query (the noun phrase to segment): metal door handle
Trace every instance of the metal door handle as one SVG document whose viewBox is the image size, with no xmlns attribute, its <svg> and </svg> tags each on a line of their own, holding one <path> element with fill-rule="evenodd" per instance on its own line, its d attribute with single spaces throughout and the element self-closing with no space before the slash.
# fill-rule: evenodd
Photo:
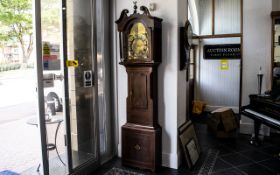
<svg viewBox="0 0 280 175">
<path fill-rule="evenodd" d="M 64 76 L 61 74 L 59 75 L 54 75 L 54 80 L 60 80 L 60 81 L 64 80 Z"/>
</svg>

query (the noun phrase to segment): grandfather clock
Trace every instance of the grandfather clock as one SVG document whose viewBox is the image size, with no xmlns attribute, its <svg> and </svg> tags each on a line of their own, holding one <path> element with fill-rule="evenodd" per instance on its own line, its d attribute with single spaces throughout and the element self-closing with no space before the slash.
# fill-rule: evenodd
<svg viewBox="0 0 280 175">
<path fill-rule="evenodd" d="M 157 95 L 158 91 L 157 82 L 157 68 L 161 61 L 161 37 L 162 33 L 161 26 L 162 19 L 151 16 L 149 10 L 144 6 L 139 7 L 143 14 L 138 14 L 136 2 L 134 5 L 134 13 L 128 16 L 129 11 L 127 9 L 123 10 L 120 17 L 116 22 L 119 31 L 121 60 L 120 64 L 125 66 L 128 76 L 127 118 L 127 123 L 122 126 L 122 163 L 129 166 L 155 171 L 161 167 L 161 128 L 158 123 L 158 116 Z"/>
</svg>

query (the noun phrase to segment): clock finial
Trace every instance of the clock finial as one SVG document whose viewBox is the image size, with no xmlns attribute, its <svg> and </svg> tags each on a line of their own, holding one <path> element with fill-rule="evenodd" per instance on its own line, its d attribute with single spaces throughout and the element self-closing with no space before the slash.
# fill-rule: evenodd
<svg viewBox="0 0 280 175">
<path fill-rule="evenodd" d="M 137 13 L 137 7 L 138 9 L 137 2 L 138 1 L 133 1 L 134 7 L 134 13 Z"/>
</svg>

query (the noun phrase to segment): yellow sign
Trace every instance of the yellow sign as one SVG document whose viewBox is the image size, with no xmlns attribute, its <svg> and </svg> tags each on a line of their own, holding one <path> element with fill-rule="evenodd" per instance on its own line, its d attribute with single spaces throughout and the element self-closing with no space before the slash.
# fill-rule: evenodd
<svg viewBox="0 0 280 175">
<path fill-rule="evenodd" d="M 43 46 L 43 56 L 49 56 L 50 54 L 50 47 L 48 43 L 44 43 Z"/>
<path fill-rule="evenodd" d="M 66 62 L 66 66 L 69 67 L 78 67 L 79 65 L 78 60 L 67 60 Z"/>
<path fill-rule="evenodd" d="M 228 60 L 221 60 L 220 63 L 220 69 L 223 70 L 229 70 L 229 67 Z"/>
</svg>

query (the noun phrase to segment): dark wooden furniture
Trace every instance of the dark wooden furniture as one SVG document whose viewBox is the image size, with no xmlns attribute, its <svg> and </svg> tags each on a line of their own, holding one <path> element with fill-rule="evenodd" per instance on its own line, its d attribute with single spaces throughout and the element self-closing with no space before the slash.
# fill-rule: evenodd
<svg viewBox="0 0 280 175">
<path fill-rule="evenodd" d="M 280 101 L 274 99 L 269 96 L 250 95 L 250 104 L 246 106 L 242 107 L 241 114 L 242 114 L 249 117 L 254 120 L 254 137 L 251 138 L 251 144 L 259 145 L 259 135 L 260 125 L 263 124 L 275 129 L 280 130 Z"/>
<path fill-rule="evenodd" d="M 129 166 L 155 171 L 159 169 L 161 165 L 161 137 L 162 133 L 161 128 L 158 123 L 157 88 L 157 68 L 161 61 L 161 34 L 162 36 L 161 27 L 162 19 L 151 16 L 147 8 L 143 6 L 139 7 L 143 14 L 138 14 L 136 3 L 134 9 L 134 13 L 128 16 L 129 11 L 127 9 L 123 10 L 120 17 L 116 22 L 119 32 L 121 60 L 120 64 L 125 66 L 128 76 L 127 118 L 127 123 L 122 126 L 122 163 Z"/>
</svg>

